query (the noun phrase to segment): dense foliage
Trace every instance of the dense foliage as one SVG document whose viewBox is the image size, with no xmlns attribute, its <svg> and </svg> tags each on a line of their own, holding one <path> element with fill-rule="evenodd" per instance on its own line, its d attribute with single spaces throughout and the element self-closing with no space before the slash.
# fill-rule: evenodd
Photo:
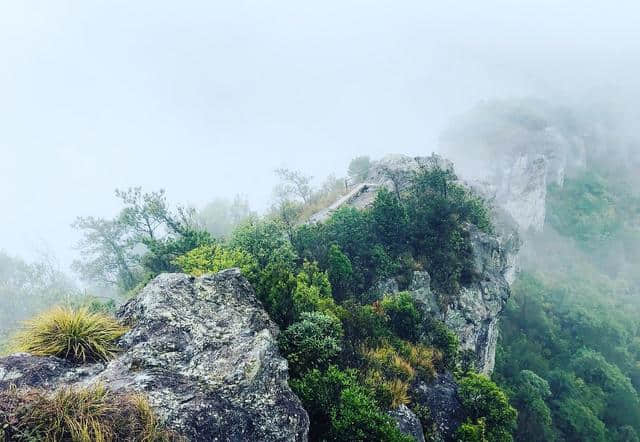
<svg viewBox="0 0 640 442">
<path fill-rule="evenodd" d="M 323 223 L 304 223 L 305 204 L 311 204 L 315 194 L 305 176 L 285 170 L 278 171 L 285 181 L 279 190 L 280 195 L 289 195 L 291 199 L 281 198 L 278 209 L 265 219 L 252 218 L 234 230 L 226 242 L 204 244 L 173 260 L 173 264 L 194 275 L 238 266 L 255 287 L 258 296 L 271 316 L 284 329 L 279 338 L 280 349 L 289 361 L 292 378 L 291 384 L 311 415 L 311 439 L 316 440 L 405 440 L 385 411 L 399 406 L 412 404 L 411 384 L 432 379 L 439 370 L 455 369 L 458 358 L 457 339 L 443 324 L 424 312 L 407 292 L 384 294 L 378 286 L 391 276 L 408 286 L 413 270 L 428 268 L 443 308 L 455 297 L 461 285 L 473 279 L 468 222 L 486 231 L 492 230 L 488 214 L 481 200 L 459 185 L 451 171 L 436 169 L 416 171 L 400 192 L 380 190 L 370 209 L 340 208 Z M 495 410 L 515 416 L 505 399 L 495 403 L 496 391 L 504 396 L 490 380 L 483 378 L 482 388 L 474 393 L 494 407 L 465 407 L 471 426 L 485 421 L 487 434 L 508 434 L 510 424 L 497 420 Z M 363 176 L 366 160 L 358 160 L 352 168 Z"/>
<path fill-rule="evenodd" d="M 183 207 L 171 210 L 163 192 L 143 193 L 139 188 L 116 192 L 125 206 L 115 219 L 79 218 L 75 224 L 83 233 L 81 248 L 83 258 L 75 267 L 87 281 L 118 287 L 121 292 L 129 293 L 162 271 L 184 271 L 197 276 L 237 266 L 248 279 L 271 317 L 280 327 L 279 348 L 289 362 L 292 386 L 311 416 L 311 440 L 400 441 L 411 440 L 401 433 L 387 411 L 403 405 L 414 407 L 429 432 L 429 411 L 422 405 L 414 403 L 412 385 L 431 381 L 441 370 L 458 370 L 460 360 L 456 335 L 419 306 L 408 292 L 386 293 L 383 285 L 392 277 L 406 290 L 415 270 L 428 269 L 433 290 L 443 311 L 455 299 L 461 287 L 479 276 L 474 274 L 470 237 L 471 224 L 489 233 L 492 228 L 484 202 L 458 183 L 453 172 L 439 168 L 423 169 L 403 175 L 393 174 L 393 190 L 381 189 L 368 209 L 342 207 L 320 223 L 308 223 L 306 218 L 346 189 L 341 181 L 331 177 L 319 190 L 312 189 L 310 177 L 283 168 L 277 171 L 283 182 L 276 190 L 277 201 L 270 213 L 263 217 L 252 216 L 241 200 L 231 203 L 213 202 L 202 215 Z M 507 441 L 515 414 L 496 384 L 465 369 L 459 373 L 463 394 L 463 409 L 467 430 Z M 367 157 L 354 160 L 349 171 L 354 182 L 367 179 L 371 165 Z M 227 215 L 212 213 L 218 205 Z"/>
<path fill-rule="evenodd" d="M 555 185 L 550 188 L 547 231 L 530 239 L 530 250 L 525 251 L 523 265 L 528 271 L 519 276 L 502 322 L 502 342 L 498 351 L 495 378 L 508 389 L 513 403 L 519 412 L 516 440 L 525 441 L 637 441 L 640 432 L 640 328 L 637 321 L 640 306 L 634 294 L 638 292 L 638 249 L 640 234 L 637 227 L 638 201 L 620 174 L 592 167 L 588 172 L 569 178 L 562 188 Z"/>
</svg>

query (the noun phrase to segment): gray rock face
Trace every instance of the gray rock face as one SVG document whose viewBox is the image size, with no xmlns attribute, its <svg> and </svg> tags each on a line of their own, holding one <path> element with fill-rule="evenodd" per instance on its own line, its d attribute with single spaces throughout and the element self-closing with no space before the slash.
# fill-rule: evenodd
<svg viewBox="0 0 640 442">
<path fill-rule="evenodd" d="M 418 442 L 425 442 L 425 439 L 421 423 L 418 417 L 405 405 L 400 405 L 397 409 L 389 411 L 388 415 L 395 420 L 400 431 L 405 434 L 413 437 Z"/>
<path fill-rule="evenodd" d="M 441 316 L 441 311 L 435 296 L 431 291 L 430 285 L 431 281 L 430 274 L 426 271 L 415 271 L 412 276 L 412 279 L 409 288 L 413 298 L 419 303 L 421 304 L 424 310 L 432 313 L 437 316 Z"/>
<path fill-rule="evenodd" d="M 463 287 L 453 306 L 445 312 L 444 321 L 459 337 L 461 350 L 470 350 L 474 352 L 476 357 L 476 369 L 485 374 L 490 374 L 494 369 L 499 317 L 510 295 L 509 285 L 505 278 L 508 262 L 506 254 L 497 238 L 479 230 L 470 224 L 468 228 L 473 250 L 475 273 L 482 276 L 469 285 Z"/>
<path fill-rule="evenodd" d="M 15 355 L 0 359 L 0 389 L 12 384 L 52 388 L 59 385 L 88 385 L 100 383 L 115 391 L 142 392 L 148 395 L 151 405 L 173 430 L 193 441 L 302 441 L 307 439 L 309 423 L 307 414 L 287 384 L 287 363 L 277 352 L 276 338 L 278 330 L 256 299 L 251 287 L 238 270 L 232 269 L 212 275 L 195 278 L 181 274 L 162 274 L 152 281 L 137 296 L 122 307 L 118 313 L 119 319 L 131 326 L 131 330 L 121 339 L 122 353 L 109 363 L 77 367 L 56 358 L 41 358 L 25 355 Z"/>
<path fill-rule="evenodd" d="M 431 440 L 438 441 L 450 441 L 454 440 L 455 432 L 462 422 L 461 405 L 458 398 L 457 391 L 458 387 L 451 373 L 445 373 L 440 375 L 432 383 L 421 383 L 414 389 L 413 393 L 417 403 L 428 408 L 430 411 Z"/>
<path fill-rule="evenodd" d="M 453 160 L 464 178 L 482 183 L 495 200 L 496 204 L 504 209 L 516 222 L 521 232 L 525 233 L 530 230 L 536 232 L 543 230 L 546 214 L 545 204 L 548 185 L 554 183 L 562 186 L 568 172 L 585 169 L 587 161 L 587 143 L 593 144 L 598 137 L 590 123 L 579 129 L 572 124 L 568 126 L 564 124 L 566 113 L 563 109 L 552 109 L 542 103 L 522 102 L 501 105 L 499 113 L 489 105 L 479 113 L 471 114 L 468 121 L 450 132 L 443 142 L 443 148 Z"/>
</svg>

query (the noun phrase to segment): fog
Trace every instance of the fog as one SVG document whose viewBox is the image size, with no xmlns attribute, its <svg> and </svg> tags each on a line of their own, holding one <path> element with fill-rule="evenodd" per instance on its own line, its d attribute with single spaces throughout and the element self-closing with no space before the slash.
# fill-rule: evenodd
<svg viewBox="0 0 640 442">
<path fill-rule="evenodd" d="M 350 159 L 358 155 L 380 156 L 389 152 L 425 154 L 438 150 L 438 137 L 451 119 L 483 100 L 531 96 L 588 107 L 599 100 L 616 101 L 618 109 L 632 109 L 638 97 L 640 38 L 637 2 L 519 2 L 499 1 L 442 3 L 422 2 L 327 1 L 311 5 L 298 2 L 30 1 L 0 3 L 0 206 L 2 210 L 0 249 L 32 260 L 44 248 L 53 251 L 65 269 L 76 255 L 73 246 L 79 238 L 70 225 L 78 215 L 114 216 L 119 207 L 113 189 L 140 186 L 149 189 L 167 188 L 169 200 L 201 206 L 220 196 L 246 195 L 253 209 L 263 210 L 269 205 L 276 167 L 287 166 L 321 178 L 333 172 L 343 174 Z"/>
</svg>

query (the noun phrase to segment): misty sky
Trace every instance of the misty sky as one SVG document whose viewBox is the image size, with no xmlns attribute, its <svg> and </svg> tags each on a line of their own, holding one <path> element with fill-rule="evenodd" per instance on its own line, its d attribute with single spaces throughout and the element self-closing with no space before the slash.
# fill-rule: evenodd
<svg viewBox="0 0 640 442">
<path fill-rule="evenodd" d="M 147 189 L 166 188 L 171 201 L 200 205 L 217 196 L 246 194 L 255 208 L 262 209 L 269 203 L 275 167 L 290 166 L 321 178 L 331 172 L 343 173 L 349 160 L 360 153 L 377 157 L 389 152 L 427 154 L 437 149 L 437 136 L 450 118 L 482 100 L 532 95 L 563 100 L 599 95 L 637 96 L 640 58 L 640 2 L 548 1 L 321 1 L 118 1 L 0 0 L 0 249 L 29 258 L 46 243 L 66 265 L 74 255 L 72 246 L 77 238 L 69 226 L 77 215 L 112 216 L 118 208 L 113 188 L 141 185 Z"/>
</svg>

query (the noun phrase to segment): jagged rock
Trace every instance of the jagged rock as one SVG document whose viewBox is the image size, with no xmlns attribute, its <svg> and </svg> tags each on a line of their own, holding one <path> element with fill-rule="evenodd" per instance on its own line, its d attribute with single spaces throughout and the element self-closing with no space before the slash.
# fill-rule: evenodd
<svg viewBox="0 0 640 442">
<path fill-rule="evenodd" d="M 447 372 L 437 376 L 435 380 L 430 383 L 422 382 L 413 389 L 413 395 L 416 403 L 429 409 L 430 418 L 428 424 L 432 428 L 429 435 L 431 441 L 450 441 L 454 440 L 455 432 L 461 423 L 463 418 L 461 405 L 458 398 L 458 387 L 451 373 Z"/>
<path fill-rule="evenodd" d="M 394 294 L 399 292 L 399 286 L 398 282 L 396 278 L 389 278 L 382 280 L 378 281 L 375 285 L 371 290 L 372 297 L 378 299 L 387 294 Z"/>
<path fill-rule="evenodd" d="M 413 273 L 411 282 L 409 288 L 413 298 L 421 305 L 424 310 L 433 314 L 439 317 L 441 316 L 441 311 L 436 298 L 432 292 L 430 287 L 431 279 L 429 273 L 426 271 L 414 271 Z"/>
<path fill-rule="evenodd" d="M 509 285 L 505 278 L 505 272 L 507 261 L 504 251 L 496 237 L 487 234 L 479 230 L 474 225 L 468 225 L 468 229 L 473 251 L 475 272 L 482 276 L 471 283 L 462 287 L 454 302 L 453 308 L 448 308 L 444 316 L 444 323 L 457 334 L 460 340 L 460 349 L 474 351 L 476 358 L 476 369 L 485 374 L 490 374 L 493 370 L 495 363 L 495 351 L 497 342 L 498 324 L 499 317 L 510 295 Z"/>
<path fill-rule="evenodd" d="M 94 364 L 79 368 L 57 358 L 41 358 L 25 355 L 14 355 L 0 359 L 0 388 L 5 388 L 10 384 L 50 388 L 62 385 L 88 385 L 101 383 L 114 391 L 142 392 L 148 395 L 151 405 L 173 430 L 193 441 L 302 441 L 307 439 L 309 423 L 307 414 L 287 384 L 287 363 L 278 353 L 276 344 L 277 328 L 258 302 L 250 285 L 237 269 L 231 269 L 212 275 L 195 278 L 182 274 L 163 274 L 151 281 L 137 296 L 122 307 L 118 313 L 118 318 L 132 328 L 121 340 L 122 353 L 107 364 Z"/>
<path fill-rule="evenodd" d="M 388 412 L 389 416 L 394 419 L 397 424 L 400 431 L 405 434 L 414 437 L 417 442 L 425 442 L 425 439 L 421 423 L 418 417 L 405 405 L 400 405 L 399 407 Z"/>
</svg>

